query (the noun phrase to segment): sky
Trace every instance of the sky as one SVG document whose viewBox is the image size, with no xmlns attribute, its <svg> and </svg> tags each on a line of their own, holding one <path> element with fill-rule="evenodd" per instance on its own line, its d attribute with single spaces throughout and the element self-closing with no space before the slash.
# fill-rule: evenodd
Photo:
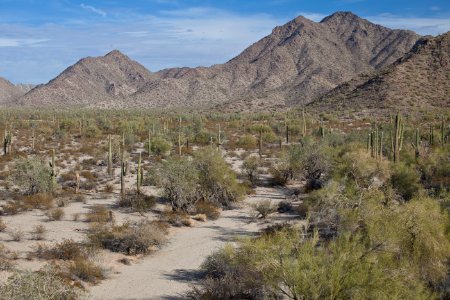
<svg viewBox="0 0 450 300">
<path fill-rule="evenodd" d="M 46 83 L 83 57 L 103 55 L 116 48 L 152 71 L 173 67 L 187 66 L 192 67 L 223 63 L 237 55 L 250 45 L 270 33 L 275 26 L 281 25 L 300 15 L 317 22 L 336 11 L 350 11 L 373 22 L 392 28 L 409 29 L 423 35 L 438 35 L 450 30 L 450 0 L 313 0 L 134 0 L 58 0 L 0 0 L 0 76 L 16 83 Z"/>
</svg>

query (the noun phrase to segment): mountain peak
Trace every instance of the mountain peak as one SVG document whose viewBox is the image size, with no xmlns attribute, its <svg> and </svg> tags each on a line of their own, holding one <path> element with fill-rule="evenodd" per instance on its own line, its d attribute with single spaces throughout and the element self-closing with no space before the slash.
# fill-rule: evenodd
<svg viewBox="0 0 450 300">
<path fill-rule="evenodd" d="M 342 21 L 346 20 L 349 21 L 357 19 L 362 20 L 362 18 L 351 12 L 347 11 L 340 11 L 335 13 L 334 13 L 331 15 L 324 18 L 320 23 L 327 23 L 331 21 Z"/>
<path fill-rule="evenodd" d="M 109 57 L 113 58 L 128 59 L 128 57 L 124 54 L 118 50 L 116 49 L 108 53 L 103 57 L 107 58 Z"/>
</svg>

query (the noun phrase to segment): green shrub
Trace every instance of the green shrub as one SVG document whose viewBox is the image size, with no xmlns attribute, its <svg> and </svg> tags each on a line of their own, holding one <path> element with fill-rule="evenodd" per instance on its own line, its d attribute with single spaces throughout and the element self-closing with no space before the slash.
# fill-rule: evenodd
<svg viewBox="0 0 450 300">
<path fill-rule="evenodd" d="M 235 173 L 216 149 L 209 147 L 198 151 L 194 154 L 194 165 L 198 171 L 199 187 L 199 191 L 201 198 L 208 202 L 218 204 L 227 207 L 233 202 L 240 200 L 244 195 L 244 189 L 239 184 Z"/>
<path fill-rule="evenodd" d="M 15 161 L 15 166 L 14 170 L 12 174 L 12 183 L 18 186 L 25 194 L 30 195 L 41 193 L 48 193 L 52 191 L 55 187 L 51 177 L 52 171 L 48 163 L 34 158 L 21 158 Z"/>
<path fill-rule="evenodd" d="M 195 203 L 199 199 L 198 194 L 198 183 L 199 179 L 198 174 L 194 165 L 190 160 L 182 158 L 183 159 L 172 159 L 163 164 L 160 175 L 160 185 L 163 189 L 163 196 L 170 202 L 173 209 L 178 210 L 178 209 L 188 211 Z"/>
<path fill-rule="evenodd" d="M 257 139 L 252 135 L 247 134 L 240 137 L 239 138 L 237 142 L 237 145 L 242 148 L 247 150 L 256 148 L 257 144 Z"/>
<path fill-rule="evenodd" d="M 82 294 L 81 290 L 77 288 L 60 278 L 54 270 L 48 268 L 37 272 L 26 271 L 22 272 L 15 272 L 5 283 L 0 286 L 0 299 L 17 300 L 29 299 L 44 300 L 74 300 L 79 299 Z"/>
<path fill-rule="evenodd" d="M 166 155 L 171 149 L 172 148 L 172 144 L 168 141 L 165 139 L 161 137 L 155 137 L 151 139 L 151 150 L 155 155 L 162 156 Z M 146 142 L 145 149 L 149 148 L 148 147 L 148 142 Z"/>
<path fill-rule="evenodd" d="M 259 159 L 258 158 L 254 156 L 250 156 L 244 160 L 242 167 L 244 173 L 247 177 L 251 184 L 254 185 L 256 182 L 258 178 Z"/>
<path fill-rule="evenodd" d="M 397 164 L 394 168 L 390 181 L 392 186 L 397 192 L 398 194 L 402 196 L 404 200 L 408 201 L 409 200 L 418 193 L 421 188 L 420 181 L 419 173 L 411 167 L 409 167 L 403 164 Z"/>
</svg>

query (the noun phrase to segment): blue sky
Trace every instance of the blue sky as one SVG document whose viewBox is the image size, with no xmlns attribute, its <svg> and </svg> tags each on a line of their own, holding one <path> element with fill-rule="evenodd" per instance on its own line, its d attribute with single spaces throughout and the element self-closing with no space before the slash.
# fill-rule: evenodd
<svg viewBox="0 0 450 300">
<path fill-rule="evenodd" d="M 207 66 L 229 60 L 255 41 L 270 33 L 273 27 L 283 24 L 301 14 L 316 21 L 336 11 L 351 11 L 374 22 L 393 28 L 410 29 L 422 34 L 436 35 L 450 30 L 450 0 L 389 0 L 370 1 L 366 0 L 225 0 L 220 1 L 204 0 L 105 0 L 99 1 L 79 0 L 0 0 L 0 75 L 16 83 L 45 83 L 82 57 L 103 55 L 114 49 L 118 49 L 153 71 L 176 66 Z"/>
</svg>

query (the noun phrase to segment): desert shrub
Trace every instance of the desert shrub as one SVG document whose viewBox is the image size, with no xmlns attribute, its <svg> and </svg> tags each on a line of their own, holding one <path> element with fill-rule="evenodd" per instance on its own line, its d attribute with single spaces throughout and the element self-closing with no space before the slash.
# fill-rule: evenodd
<svg viewBox="0 0 450 300">
<path fill-rule="evenodd" d="M 7 227 L 7 226 L 3 219 L 1 217 L 0 220 L 0 232 L 4 232 Z"/>
<path fill-rule="evenodd" d="M 88 236 L 91 243 L 114 252 L 120 252 L 128 255 L 145 254 L 149 253 L 151 251 L 151 247 L 160 247 L 166 242 L 167 228 L 163 223 L 143 221 L 135 224 L 127 223 L 120 226 L 107 226 L 93 227 Z"/>
<path fill-rule="evenodd" d="M 0 244 L 0 271 L 9 271 L 13 269 L 14 265 L 14 264 L 9 257 L 9 250 L 2 244 Z"/>
<path fill-rule="evenodd" d="M 21 241 L 24 235 L 24 232 L 19 228 L 14 228 L 16 229 L 11 229 L 8 233 L 12 241 L 16 241 L 17 242 Z"/>
<path fill-rule="evenodd" d="M 427 157 L 423 157 L 419 160 L 419 164 L 421 173 L 421 180 L 426 188 L 429 189 L 441 190 L 447 188 L 449 191 L 450 181 L 450 159 L 448 154 L 450 150 L 450 143 L 447 143 L 446 148 L 439 148 L 432 152 Z"/>
<path fill-rule="evenodd" d="M 21 198 L 21 200 L 25 206 L 31 209 L 42 209 L 47 210 L 53 207 L 54 203 L 53 202 L 53 198 L 52 194 L 48 193 L 37 193 L 39 194 L 34 194 L 25 196 Z"/>
<path fill-rule="evenodd" d="M 36 250 L 35 248 L 35 253 L 38 258 L 50 259 L 69 260 L 74 260 L 80 258 L 86 259 L 88 257 L 89 253 L 85 247 L 80 243 L 76 242 L 71 239 L 65 239 L 61 242 L 56 244 L 51 248 L 43 244 L 38 244 Z"/>
<path fill-rule="evenodd" d="M 169 152 L 171 150 L 172 146 L 170 142 L 165 139 L 161 137 L 155 137 L 151 139 L 151 150 L 154 154 L 159 156 L 163 156 Z M 148 148 L 148 144 L 146 144 L 146 149 Z"/>
<path fill-rule="evenodd" d="M 200 281 L 200 284 L 186 294 L 186 298 L 191 299 L 264 299 L 265 295 L 262 275 L 254 269 L 240 263 L 237 258 L 235 250 L 230 246 L 226 246 L 225 248 L 214 253 L 207 258 L 200 268 L 206 274 L 206 278 Z"/>
<path fill-rule="evenodd" d="M 109 209 L 104 205 L 98 204 L 100 205 L 95 205 L 91 207 L 89 212 L 85 214 L 85 221 L 88 222 L 94 222 L 103 223 L 110 222 L 112 221 L 112 217 Z"/>
<path fill-rule="evenodd" d="M 276 206 L 273 205 L 271 200 L 262 200 L 264 201 L 259 201 L 259 202 L 253 205 L 253 208 L 256 212 L 256 217 L 260 217 L 260 218 L 264 219 L 269 215 L 273 213 L 277 210 Z"/>
<path fill-rule="evenodd" d="M 87 127 L 83 129 L 83 136 L 87 137 L 88 138 L 95 138 L 101 135 L 101 130 L 95 125 L 97 124 L 92 123 L 87 126 Z"/>
<path fill-rule="evenodd" d="M 41 240 L 45 239 L 45 237 L 47 233 L 47 229 L 41 224 L 42 225 L 36 225 L 31 233 L 32 237 L 32 239 L 37 240 Z"/>
<path fill-rule="evenodd" d="M 256 148 L 257 144 L 257 139 L 252 135 L 247 134 L 240 137 L 239 138 L 237 142 L 237 145 L 242 148 L 247 150 Z"/>
<path fill-rule="evenodd" d="M 212 133 L 208 131 L 204 130 L 198 131 L 200 132 L 195 133 L 194 140 L 195 143 L 201 145 L 206 145 L 210 144 L 211 140 L 211 136 L 212 137 L 216 135 L 216 133 Z"/>
<path fill-rule="evenodd" d="M 411 167 L 409 167 L 403 164 L 397 164 L 394 168 L 393 172 L 390 179 L 391 184 L 398 194 L 402 196 L 404 200 L 408 201 L 421 189 L 419 173 Z"/>
<path fill-rule="evenodd" d="M 202 280 L 199 286 L 188 295 L 195 299 L 250 299 L 279 298 L 283 295 L 289 299 L 352 299 L 403 299 L 407 298 L 426 299 L 431 296 L 424 284 L 417 281 L 411 282 L 410 278 L 398 277 L 400 270 L 393 268 L 387 268 L 381 263 L 373 263 L 379 253 L 376 249 L 367 249 L 358 235 L 344 235 L 324 246 L 319 247 L 317 234 L 305 241 L 296 230 L 286 229 L 255 239 L 251 239 L 241 242 L 239 249 L 228 246 L 209 257 L 201 268 L 206 274 L 206 279 Z M 397 280 L 392 280 L 394 275 Z"/>
<path fill-rule="evenodd" d="M 124 197 L 119 199 L 118 204 L 119 207 L 126 207 L 131 209 L 131 211 L 136 212 L 144 212 L 148 211 L 154 207 L 156 203 L 156 197 L 151 195 L 147 195 L 140 193 L 139 194 L 135 192 L 136 193 L 127 193 Z"/>
<path fill-rule="evenodd" d="M 47 212 L 46 211 L 46 215 L 49 221 L 61 221 L 65 214 L 63 209 L 61 208 L 56 208 L 51 210 Z"/>
<path fill-rule="evenodd" d="M 220 153 L 213 148 L 209 147 L 204 149 L 197 151 L 194 157 L 194 165 L 198 171 L 199 185 L 199 192 L 202 199 L 211 203 L 215 203 L 227 207 L 232 203 L 238 201 L 243 197 L 244 193 L 243 187 L 239 185 L 235 173 L 220 154 Z"/>
<path fill-rule="evenodd" d="M 82 294 L 81 290 L 77 288 L 60 278 L 55 271 L 49 268 L 36 272 L 26 271 L 22 272 L 16 271 L 5 283 L 0 286 L 0 299 L 17 300 L 27 299 L 46 300 L 72 300 L 79 299 Z"/>
<path fill-rule="evenodd" d="M 304 175 L 306 179 L 306 185 L 307 189 L 312 189 L 312 190 L 321 188 L 323 186 L 329 171 L 330 165 L 326 156 L 321 152 L 311 153 L 311 154 L 307 156 L 303 164 Z"/>
<path fill-rule="evenodd" d="M 244 160 L 242 168 L 244 173 L 247 177 L 251 184 L 255 184 L 257 180 L 258 176 L 259 160 L 256 156 L 251 156 Z"/>
<path fill-rule="evenodd" d="M 195 167 L 191 161 L 186 159 L 172 159 L 163 164 L 160 174 L 160 185 L 163 189 L 165 198 L 170 201 L 171 205 L 174 210 L 189 210 L 195 203 L 198 199 L 198 174 L 196 171 Z"/>
<path fill-rule="evenodd" d="M 284 213 L 292 211 L 293 207 L 291 203 L 286 201 L 282 201 L 278 203 L 278 206 L 277 211 L 280 213 Z"/>
<path fill-rule="evenodd" d="M 106 277 L 101 267 L 95 264 L 95 263 L 88 259 L 81 258 L 77 258 L 71 263 L 68 270 L 70 274 L 83 281 L 95 284 Z"/>
<path fill-rule="evenodd" d="M 297 178 L 301 175 L 302 171 L 302 164 L 304 157 L 307 148 L 301 145 L 292 145 L 282 152 L 279 159 L 275 162 L 269 167 L 269 171 L 273 178 L 274 184 L 284 185 L 288 183 L 288 181 Z"/>
<path fill-rule="evenodd" d="M 161 215 L 161 221 L 166 222 L 171 225 L 178 227 L 187 226 L 191 225 L 190 221 L 190 217 L 188 213 L 184 211 L 180 210 L 165 210 Z"/>
<path fill-rule="evenodd" d="M 20 158 L 15 162 L 15 166 L 14 171 L 12 174 L 12 179 L 13 183 L 17 185 L 25 194 L 30 195 L 41 193 L 48 193 L 54 189 L 54 183 L 51 178 L 51 169 L 48 164 L 40 160 L 33 158 Z"/>
<path fill-rule="evenodd" d="M 388 162 L 385 160 L 378 160 L 372 157 L 364 150 L 361 149 L 357 150 L 345 152 L 341 158 L 341 162 L 337 166 L 335 171 L 337 179 L 344 177 L 351 179 L 359 188 L 367 188 L 372 186 L 381 185 L 389 179 L 390 173 Z"/>
<path fill-rule="evenodd" d="M 211 220 L 215 220 L 219 218 L 220 216 L 220 209 L 215 205 L 214 204 L 202 201 L 200 201 L 195 204 L 195 208 L 194 210 L 196 214 L 202 214 L 206 215 L 207 218 Z"/>
</svg>

